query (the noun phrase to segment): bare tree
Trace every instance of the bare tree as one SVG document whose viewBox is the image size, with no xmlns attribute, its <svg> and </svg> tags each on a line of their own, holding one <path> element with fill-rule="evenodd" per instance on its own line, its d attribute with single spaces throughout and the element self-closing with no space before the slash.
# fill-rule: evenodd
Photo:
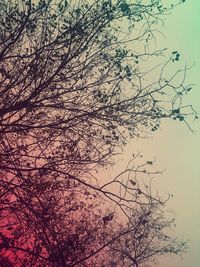
<svg viewBox="0 0 200 267">
<path fill-rule="evenodd" d="M 0 208 L 0 246 L 2 266 L 59 266 L 67 267 L 78 266 L 102 266 L 140 266 L 140 263 L 153 261 L 161 254 L 168 254 L 172 253 L 179 254 L 185 251 L 186 244 L 170 237 L 168 228 L 172 227 L 174 220 L 165 219 L 163 208 L 165 202 L 150 194 L 150 186 L 146 193 L 138 188 L 139 184 L 135 176 L 127 182 L 132 184 L 132 189 L 138 192 L 132 202 L 136 203 L 132 207 L 127 204 L 128 198 L 121 194 L 119 203 L 116 204 L 126 215 L 122 221 L 120 215 L 117 211 L 116 207 L 107 209 L 104 200 L 94 191 L 88 190 L 88 186 L 85 186 L 81 183 L 75 182 L 67 184 L 61 180 L 52 179 L 52 174 L 38 179 L 38 177 L 31 177 L 18 186 L 9 184 L 11 188 L 1 197 Z M 127 185 L 126 194 L 130 195 L 131 186 Z M 112 193 L 108 191 L 107 194 Z"/>
<path fill-rule="evenodd" d="M 0 249 L 3 253 L 0 259 L 0 265 L 8 266 L 104 266 L 105 257 L 107 266 L 116 266 L 122 263 L 122 259 L 128 264 L 137 264 L 155 256 L 148 251 L 154 247 L 154 241 L 144 250 L 144 242 L 148 243 L 155 229 L 151 222 L 146 229 L 150 236 L 140 239 L 141 252 L 135 252 L 130 244 L 124 254 L 124 244 L 130 239 L 137 243 L 134 234 L 139 216 L 145 216 L 147 210 L 154 211 L 154 205 L 161 205 L 163 201 L 138 182 L 137 175 L 152 175 L 151 171 L 146 168 L 150 162 L 135 166 L 128 166 L 126 170 L 103 184 L 93 176 L 94 167 L 108 164 L 112 156 L 121 151 L 128 137 L 146 136 L 148 132 L 155 131 L 159 126 L 161 119 L 168 118 L 178 119 L 185 122 L 188 115 L 196 115 L 192 107 L 182 104 L 182 96 L 192 89 L 184 83 L 187 67 L 170 75 L 168 71 L 170 65 L 179 60 L 179 53 L 175 50 L 168 58 L 164 57 L 164 50 L 154 50 L 151 45 L 156 39 L 156 26 L 171 9 L 163 6 L 159 0 L 133 2 L 128 0 L 108 1 L 89 1 L 41 0 L 37 1 L 25 0 L 0 0 L 0 181 L 1 244 Z M 107 214 L 99 214 L 96 209 L 99 199 L 101 208 L 102 195 L 114 203 L 115 210 Z M 116 209 L 124 214 L 129 223 L 120 230 L 121 225 L 116 223 Z M 118 251 L 118 262 L 114 261 L 112 256 L 113 250 Z M 109 188 L 114 185 L 118 185 L 119 192 L 114 192 Z M 162 251 L 157 242 L 157 254 Z M 119 241 L 123 245 L 119 254 Z M 134 161 L 139 156 L 133 156 Z M 83 216 L 82 222 L 78 216 Z M 132 256 L 135 262 L 130 262 Z"/>
<path fill-rule="evenodd" d="M 12 266 L 87 266 L 88 262 L 95 262 L 100 264 L 101 260 L 98 253 L 95 259 L 91 259 L 96 249 L 103 246 L 103 236 L 105 236 L 107 229 L 104 224 L 103 218 L 105 217 L 100 209 L 103 205 L 102 200 L 95 195 L 88 191 L 88 189 L 80 184 L 70 184 L 66 189 L 66 184 L 61 181 L 52 180 L 52 176 L 41 179 L 30 178 L 18 187 L 12 188 L 7 195 L 1 198 L 0 212 L 1 216 L 0 225 L 1 230 L 0 235 L 0 251 L 5 264 Z"/>
<path fill-rule="evenodd" d="M 179 55 L 176 51 L 158 67 L 157 78 L 153 80 L 149 77 L 154 75 L 154 67 L 151 62 L 154 57 L 159 59 L 163 51 L 151 51 L 150 44 L 155 37 L 154 26 L 168 10 L 162 6 L 160 1 L 138 1 L 134 3 L 125 0 L 115 1 L 95 1 L 90 4 L 86 1 L 35 1 L 1 0 L 1 15 L 0 58 L 1 66 L 0 70 L 1 100 L 0 106 L 1 134 L 1 170 L 19 170 L 17 171 L 53 168 L 61 169 L 73 173 L 72 169 L 89 169 L 96 164 L 106 164 L 111 156 L 117 152 L 116 148 L 125 145 L 127 136 L 139 136 L 150 130 L 156 130 L 162 118 L 177 118 L 184 121 L 189 110 L 181 104 L 182 95 L 191 89 L 184 85 L 185 77 L 185 69 L 181 81 L 176 83 L 176 75 L 167 76 L 167 69 L 169 64 L 179 59 Z M 148 70 L 144 69 L 143 62 L 151 66 Z"/>
<path fill-rule="evenodd" d="M 180 255 L 187 251 L 188 246 L 186 241 L 180 241 L 173 237 L 172 231 L 175 226 L 175 218 L 168 219 L 165 211 L 163 207 L 163 202 L 161 206 L 158 202 L 152 202 L 151 204 L 143 206 L 137 206 L 137 208 L 131 210 L 130 220 L 129 221 L 122 231 L 124 234 L 119 237 L 116 242 L 114 242 L 109 246 L 116 260 L 116 266 L 132 266 L 137 267 L 141 266 L 145 263 L 157 263 L 158 259 L 160 255 L 168 255 L 172 254 L 176 255 Z"/>
</svg>

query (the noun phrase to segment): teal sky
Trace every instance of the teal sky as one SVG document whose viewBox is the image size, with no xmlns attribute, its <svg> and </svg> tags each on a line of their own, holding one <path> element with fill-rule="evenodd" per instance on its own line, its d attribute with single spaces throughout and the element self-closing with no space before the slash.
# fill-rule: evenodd
<svg viewBox="0 0 200 267">
<path fill-rule="evenodd" d="M 198 267 L 200 260 L 200 119 L 191 125 L 195 132 L 194 134 L 188 129 L 184 123 L 173 121 L 164 121 L 161 125 L 161 129 L 155 133 L 154 138 L 133 141 L 128 147 L 119 167 L 128 160 L 133 152 L 140 152 L 150 159 L 156 158 L 155 169 L 161 170 L 165 170 L 161 176 L 157 178 L 154 186 L 161 194 L 166 195 L 170 192 L 175 196 L 169 201 L 168 209 L 173 211 L 176 219 L 177 225 L 174 235 L 179 237 L 180 239 L 189 240 L 189 250 L 182 260 L 176 257 L 172 257 L 162 258 L 158 267 Z M 173 10 L 172 14 L 165 18 L 165 25 L 161 30 L 165 35 L 165 39 L 156 40 L 159 47 L 167 47 L 170 51 L 179 50 L 181 57 L 178 67 L 184 67 L 185 64 L 189 65 L 196 64 L 188 73 L 187 78 L 188 83 L 194 84 L 193 89 L 186 99 L 187 104 L 192 104 L 198 113 L 200 110 L 200 0 L 188 0 L 182 5 Z"/>
<path fill-rule="evenodd" d="M 181 238 L 190 240 L 189 244 L 190 248 L 187 254 L 182 260 L 175 257 L 170 257 L 166 259 L 161 259 L 159 267 L 198 267 L 200 260 L 200 119 L 191 126 L 195 130 L 195 134 L 191 133 L 184 124 L 175 122 L 166 121 L 161 124 L 161 129 L 155 135 L 153 139 L 142 141 L 142 146 L 137 145 L 139 150 L 153 158 L 156 157 L 156 166 L 161 169 L 165 169 L 163 174 L 157 181 L 158 190 L 164 194 L 169 192 L 173 193 L 174 197 L 169 204 L 169 209 L 174 211 L 177 223 L 175 234 Z M 194 89 L 187 98 L 187 103 L 191 103 L 195 107 L 196 111 L 200 112 L 200 0 L 187 0 L 185 4 L 175 9 L 170 16 L 166 17 L 165 26 L 163 29 L 166 38 L 158 41 L 161 46 L 169 48 L 169 51 L 178 50 L 181 55 L 180 66 L 186 64 L 191 65 L 195 62 L 195 66 L 187 73 L 187 81 L 194 84 Z"/>
<path fill-rule="evenodd" d="M 160 186 L 164 192 L 167 189 L 174 194 L 174 198 L 170 203 L 170 208 L 174 210 L 177 222 L 176 234 L 182 238 L 189 239 L 190 249 L 185 257 L 181 260 L 170 259 L 166 262 L 162 262 L 161 267 L 198 267 L 200 260 L 200 121 L 198 120 L 191 126 L 195 131 L 194 135 L 183 125 L 174 122 L 162 124 L 161 130 L 153 140 L 152 145 L 155 149 L 155 153 L 157 157 L 159 165 L 167 169 L 161 180 Z M 188 73 L 187 80 L 195 85 L 193 90 L 187 99 L 187 103 L 192 103 L 197 111 L 200 112 L 200 22 L 200 1 L 196 0 L 189 0 L 183 5 L 175 10 L 172 15 L 167 18 L 166 23 L 166 40 L 164 40 L 166 46 L 172 49 L 178 49 L 182 57 L 181 63 L 191 64 L 195 63 L 195 65 Z"/>
</svg>

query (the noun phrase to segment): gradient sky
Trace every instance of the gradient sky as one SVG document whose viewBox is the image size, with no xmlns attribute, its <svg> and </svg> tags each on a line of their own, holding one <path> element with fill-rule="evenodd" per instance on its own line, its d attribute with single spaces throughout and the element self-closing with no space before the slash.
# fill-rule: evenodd
<svg viewBox="0 0 200 267">
<path fill-rule="evenodd" d="M 200 121 L 196 121 L 192 126 L 195 131 L 194 135 L 186 128 L 184 124 L 169 121 L 162 123 L 160 132 L 159 130 L 152 140 L 146 140 L 146 146 L 142 149 L 145 154 L 147 149 L 150 156 L 156 156 L 156 161 L 158 166 L 166 170 L 159 179 L 159 189 L 164 193 L 169 191 L 174 194 L 174 198 L 169 203 L 170 209 L 174 211 L 177 223 L 176 234 L 181 238 L 189 239 L 190 248 L 187 255 L 182 260 L 170 257 L 167 261 L 160 262 L 160 267 L 198 267 L 200 263 Z M 191 64 L 195 63 L 195 65 L 188 73 L 187 80 L 195 85 L 193 90 L 187 99 L 187 103 L 192 103 L 197 111 L 200 112 L 200 1 L 196 0 L 190 0 L 180 7 L 176 8 L 170 16 L 166 18 L 165 27 L 166 40 L 161 40 L 166 47 L 173 51 L 176 49 L 181 53 L 181 63 Z"/>
<path fill-rule="evenodd" d="M 199 120 L 192 126 L 195 131 L 194 135 L 183 125 L 178 125 L 174 122 L 163 124 L 161 130 L 154 139 L 151 145 L 155 148 L 156 155 L 159 163 L 166 171 L 162 178 L 162 182 L 161 186 L 163 190 L 167 189 L 174 194 L 174 198 L 170 204 L 175 213 L 177 224 L 176 232 L 178 236 L 189 239 L 190 249 L 181 262 L 181 260 L 172 259 L 166 263 L 162 262 L 161 267 L 196 267 L 200 266 L 200 122 Z M 191 65 L 195 62 L 195 66 L 188 72 L 187 80 L 195 85 L 193 90 L 188 97 L 188 103 L 192 103 L 197 111 L 200 112 L 200 23 L 200 1 L 196 0 L 189 0 L 183 5 L 175 10 L 171 16 L 166 20 L 166 38 L 165 42 L 169 48 L 177 48 L 182 56 L 181 62 Z"/>
<path fill-rule="evenodd" d="M 198 120 L 192 126 L 195 131 L 194 135 L 183 125 L 172 122 L 168 122 L 163 124 L 160 131 L 152 141 L 151 145 L 155 150 L 158 163 L 167 170 L 163 175 L 160 187 L 164 190 L 167 189 L 174 194 L 174 198 L 170 203 L 170 207 L 174 210 L 177 222 L 177 227 L 176 231 L 177 235 L 190 240 L 190 249 L 182 261 L 178 260 L 172 259 L 166 263 L 162 262 L 161 267 L 196 267 L 200 266 L 200 121 Z M 166 25 L 166 38 L 165 43 L 168 48 L 177 48 L 182 56 L 181 63 L 191 64 L 195 63 L 195 65 L 188 73 L 187 80 L 195 85 L 193 90 L 187 99 L 188 103 L 192 103 L 197 111 L 200 112 L 200 23 L 200 1 L 196 0 L 189 0 L 183 5 L 175 10 L 171 16 L 167 18 Z"/>
<path fill-rule="evenodd" d="M 176 219 L 177 225 L 175 233 L 180 239 L 189 240 L 190 249 L 183 259 L 172 257 L 165 258 L 160 260 L 159 267 L 200 267 L 200 119 L 190 126 L 195 130 L 194 134 L 189 130 L 184 123 L 173 121 L 166 121 L 161 124 L 161 129 L 155 133 L 153 138 L 140 141 L 133 141 L 125 152 L 125 156 L 121 162 L 121 167 L 131 156 L 132 152 L 141 152 L 151 159 L 156 158 L 155 169 L 165 170 L 161 176 L 156 181 L 154 185 L 160 193 L 164 194 L 173 193 L 174 197 L 169 203 L 168 209 L 173 211 Z M 171 51 L 177 50 L 181 53 L 180 67 L 186 64 L 191 65 L 195 62 L 195 66 L 187 73 L 187 82 L 194 84 L 194 88 L 188 96 L 187 101 L 188 104 L 192 103 L 198 113 L 200 110 L 200 0 L 188 0 L 182 5 L 176 8 L 171 15 L 166 17 L 165 26 L 161 29 L 165 35 L 165 39 L 157 40 L 158 45 L 162 47 L 166 47 Z"/>
</svg>

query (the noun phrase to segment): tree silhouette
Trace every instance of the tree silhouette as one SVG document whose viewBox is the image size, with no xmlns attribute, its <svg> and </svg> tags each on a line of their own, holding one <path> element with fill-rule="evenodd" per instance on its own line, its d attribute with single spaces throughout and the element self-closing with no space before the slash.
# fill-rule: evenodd
<svg viewBox="0 0 200 267">
<path fill-rule="evenodd" d="M 84 258 L 93 253 L 94 247 L 99 245 L 98 242 L 102 242 L 98 235 L 104 233 L 103 228 L 102 214 L 95 213 L 95 206 L 100 205 L 95 201 L 96 196 L 91 194 L 85 189 L 80 187 L 78 184 L 66 189 L 63 183 L 53 182 L 51 178 L 45 177 L 44 181 L 39 180 L 35 181 L 29 179 L 29 185 L 25 184 L 16 190 L 13 190 L 13 194 L 2 199 L 4 207 L 1 211 L 1 226 L 2 230 L 1 237 L 1 253 L 12 266 L 73 266 L 81 257 Z"/>
<path fill-rule="evenodd" d="M 151 51 L 148 44 L 155 35 L 153 26 L 166 11 L 159 1 L 139 2 L 137 4 L 126 1 L 97 1 L 89 5 L 86 0 L 76 3 L 65 1 L 39 1 L 35 3 L 31 1 L 5 1 L 1 0 L 1 27 L 2 31 L 0 44 L 1 80 L 1 110 L 0 114 L 1 124 L 1 169 L 14 171 L 17 167 L 19 171 L 54 168 L 72 172 L 73 169 L 89 169 L 96 164 L 106 164 L 111 156 L 116 153 L 116 149 L 126 143 L 127 136 L 139 136 L 150 130 L 156 130 L 162 118 L 177 118 L 184 121 L 184 115 L 187 111 L 185 106 L 181 106 L 182 95 L 191 89 L 184 85 L 184 72 L 182 81 L 175 84 L 175 75 L 167 75 L 167 68 L 171 61 L 178 60 L 179 54 L 175 51 L 170 58 L 166 60 L 160 68 L 160 72 L 154 80 L 150 79 L 150 75 L 154 75 L 153 66 L 145 72 L 142 62 L 152 65 L 151 58 L 159 58 L 163 51 Z"/>
<path fill-rule="evenodd" d="M 120 224 L 114 223 L 115 210 L 105 214 L 99 214 L 96 210 L 98 199 L 102 203 L 102 197 L 110 201 L 131 222 L 130 209 L 139 213 L 146 212 L 138 208 L 146 205 L 152 209 L 152 202 L 161 206 L 162 200 L 138 183 L 138 176 L 153 174 L 148 168 L 151 162 L 135 166 L 138 155 L 134 156 L 130 166 L 111 180 L 103 182 L 94 176 L 94 170 L 99 167 L 109 165 L 115 155 L 121 151 L 129 138 L 144 136 L 158 129 L 162 119 L 177 119 L 186 123 L 188 114 L 196 115 L 192 107 L 182 104 L 182 98 L 192 88 L 184 83 L 187 68 L 170 74 L 169 69 L 181 56 L 176 50 L 163 59 L 165 49 L 154 50 L 152 45 L 156 40 L 158 31 L 157 24 L 173 7 L 165 8 L 159 0 L 137 1 L 120 0 L 116 1 L 89 1 L 41 0 L 36 1 L 26 0 L 0 0 L 0 155 L 0 183 L 1 241 L 0 248 L 4 253 L 0 260 L 1 265 L 12 266 L 103 266 L 105 260 L 101 253 L 105 253 L 108 261 L 107 267 L 122 263 L 114 262 L 111 256 L 113 249 L 119 249 L 115 242 L 125 242 L 126 236 L 133 229 L 126 225 L 125 233 L 118 231 Z M 73 219 L 70 215 L 76 213 L 84 217 L 81 223 L 79 218 Z M 120 191 L 116 193 L 109 188 L 114 186 Z M 117 227 L 112 233 L 110 225 Z M 129 257 L 122 253 L 118 260 L 122 257 Z M 131 255 L 132 251 L 131 247 L 127 255 Z M 152 228 L 152 223 L 147 230 Z"/>
<path fill-rule="evenodd" d="M 105 201 L 80 183 L 73 184 L 67 186 L 63 181 L 52 180 L 51 176 L 46 176 L 41 179 L 33 177 L 17 188 L 13 188 L 12 193 L 10 189 L 8 194 L 1 197 L 1 207 L 0 212 L 1 218 L 0 225 L 1 229 L 0 236 L 1 266 L 8 266 L 103 266 L 138 266 L 142 263 L 155 260 L 159 255 L 172 253 L 177 254 L 184 252 L 186 248 L 186 244 L 170 237 L 168 229 L 173 226 L 174 220 L 165 219 L 163 208 L 164 201 L 159 201 L 150 197 L 150 194 L 145 196 L 146 202 L 142 204 L 126 207 L 125 206 L 127 219 L 121 224 L 119 215 L 115 210 L 111 212 L 106 208 Z"/>
<path fill-rule="evenodd" d="M 130 220 L 125 227 L 124 233 L 117 241 L 112 243 L 110 247 L 111 252 L 117 261 L 115 266 L 133 266 L 137 267 L 145 263 L 152 263 L 156 264 L 159 256 L 167 254 L 174 254 L 176 255 L 181 254 L 187 250 L 187 242 L 179 241 L 171 236 L 171 231 L 174 227 L 175 223 L 175 218 L 166 219 L 166 214 L 164 211 L 162 206 L 157 203 L 152 202 L 150 205 L 140 206 L 135 209 L 131 210 Z"/>
</svg>

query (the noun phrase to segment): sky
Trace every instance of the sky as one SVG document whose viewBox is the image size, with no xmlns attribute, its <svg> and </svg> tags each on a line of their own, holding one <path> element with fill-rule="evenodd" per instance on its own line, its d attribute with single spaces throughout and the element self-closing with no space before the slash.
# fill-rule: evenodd
<svg viewBox="0 0 200 267">
<path fill-rule="evenodd" d="M 200 170 L 200 121 L 198 120 L 192 126 L 195 132 L 193 135 L 184 125 L 178 125 L 174 122 L 167 122 L 161 126 L 161 130 L 153 139 L 151 145 L 158 159 L 159 163 L 166 171 L 163 175 L 160 186 L 163 190 L 167 189 L 174 194 L 174 198 L 170 204 L 170 208 L 174 211 L 177 223 L 176 233 L 180 238 L 189 239 L 189 244 L 190 248 L 188 252 L 182 260 L 168 259 L 168 262 L 163 261 L 160 267 L 198 267 L 200 260 Z M 191 65 L 195 62 L 195 66 L 189 71 L 187 80 L 194 84 L 193 91 L 188 95 L 187 102 L 193 104 L 197 112 L 200 112 L 200 54 L 199 50 L 200 46 L 200 1 L 196 0 L 189 0 L 183 5 L 175 10 L 171 16 L 167 18 L 166 24 L 166 37 L 165 44 L 170 48 L 177 48 L 182 56 L 182 62 Z"/>
<path fill-rule="evenodd" d="M 117 163 L 117 168 L 122 169 L 130 158 L 133 152 L 141 152 L 147 159 L 156 159 L 154 168 L 157 170 L 163 170 L 162 175 L 159 176 L 154 184 L 154 189 L 158 191 L 160 195 L 166 196 L 170 193 L 174 195 L 168 204 L 168 210 L 172 212 L 176 219 L 176 227 L 173 235 L 183 240 L 188 240 L 189 248 L 188 253 L 184 255 L 182 259 L 179 257 L 171 256 L 160 258 L 158 267 L 199 267 L 200 257 L 200 119 L 190 124 L 194 132 L 190 131 L 184 123 L 171 120 L 163 121 L 159 130 L 150 138 L 139 140 L 134 140 L 129 143 L 122 156 Z M 169 51 L 178 50 L 181 56 L 180 61 L 177 66 L 181 67 L 194 65 L 187 73 L 186 79 L 189 84 L 193 84 L 193 88 L 190 94 L 186 95 L 186 104 L 192 104 L 196 111 L 200 113 L 200 0 L 188 0 L 182 5 L 174 9 L 170 15 L 165 17 L 165 25 L 161 30 L 165 36 L 157 40 L 157 45 L 161 47 L 167 47 Z"/>
<path fill-rule="evenodd" d="M 148 159 L 156 159 L 155 166 L 155 170 L 164 170 L 162 174 L 156 180 L 154 187 L 158 190 L 161 195 L 168 195 L 169 191 L 174 196 L 169 202 L 168 209 L 172 211 L 176 219 L 177 225 L 174 235 L 181 239 L 189 241 L 189 249 L 187 254 L 182 259 L 174 257 L 161 258 L 158 267 L 199 267 L 200 257 L 200 161 L 200 119 L 191 125 L 195 133 L 191 132 L 183 122 L 169 121 L 164 121 L 161 125 L 159 130 L 151 138 L 140 140 L 134 140 L 129 144 L 124 153 L 121 161 L 121 165 L 129 160 L 133 152 L 140 152 L 145 155 Z M 181 57 L 180 66 L 186 64 L 190 65 L 195 64 L 193 68 L 188 71 L 187 78 L 188 82 L 194 84 L 193 89 L 187 98 L 187 103 L 191 103 L 200 114 L 200 0 L 187 0 L 184 4 L 174 10 L 171 15 L 167 16 L 165 20 L 165 26 L 161 29 L 165 36 L 164 39 L 162 35 L 157 42 L 160 47 L 167 47 L 169 51 L 179 50 Z M 120 168 L 119 161 L 117 166 Z"/>
<path fill-rule="evenodd" d="M 191 124 L 194 134 L 189 130 L 184 123 L 173 121 L 164 121 L 161 125 L 160 130 L 156 132 L 152 138 L 147 139 L 140 141 L 132 141 L 125 153 L 124 161 L 128 159 L 133 150 L 140 151 L 148 157 L 156 160 L 155 168 L 164 170 L 163 174 L 159 177 L 154 185 L 162 195 L 172 193 L 174 197 L 169 202 L 168 209 L 173 211 L 177 224 L 177 226 L 174 234 L 181 239 L 189 240 L 189 249 L 187 254 L 182 259 L 175 257 L 161 258 L 158 267 L 198 267 L 200 260 L 200 119 Z M 182 5 L 176 8 L 170 15 L 165 18 L 165 26 L 162 30 L 166 36 L 157 41 L 161 47 L 167 47 L 169 51 L 178 50 L 181 56 L 180 64 L 195 65 L 187 74 L 187 82 L 194 84 L 193 89 L 186 99 L 187 103 L 192 104 L 198 113 L 200 110 L 200 0 L 188 0 Z"/>
</svg>

